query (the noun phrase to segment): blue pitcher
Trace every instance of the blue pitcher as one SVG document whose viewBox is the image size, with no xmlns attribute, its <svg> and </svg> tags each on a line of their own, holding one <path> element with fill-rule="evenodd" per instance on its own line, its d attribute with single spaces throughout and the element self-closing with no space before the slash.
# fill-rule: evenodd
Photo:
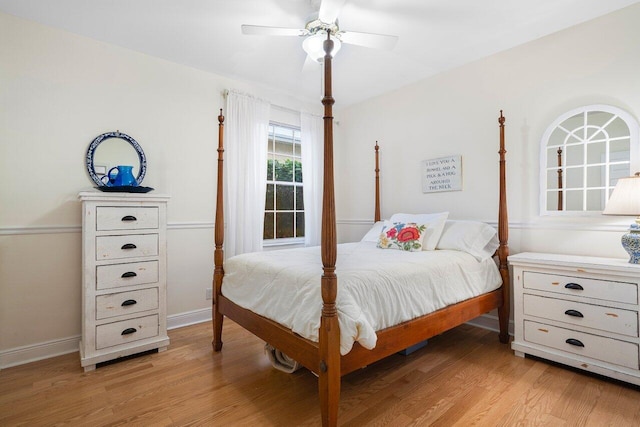
<svg viewBox="0 0 640 427">
<path fill-rule="evenodd" d="M 120 165 L 110 169 L 107 174 L 108 178 L 107 186 L 137 186 L 138 184 L 132 172 L 133 166 L 124 165 Z"/>
</svg>

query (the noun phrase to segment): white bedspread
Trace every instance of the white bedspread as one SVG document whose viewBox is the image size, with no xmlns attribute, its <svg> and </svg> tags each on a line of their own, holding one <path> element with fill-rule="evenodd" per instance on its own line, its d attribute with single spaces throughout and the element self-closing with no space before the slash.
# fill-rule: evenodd
<svg viewBox="0 0 640 427">
<path fill-rule="evenodd" d="M 341 354 L 348 353 L 356 340 L 365 348 L 375 348 L 377 331 L 434 311 L 449 305 L 500 288 L 501 277 L 493 260 L 489 259 L 480 262 L 465 252 L 446 250 L 411 252 L 377 248 L 374 242 L 339 244 L 336 271 L 338 279 L 337 305 L 341 338 Z M 309 340 L 317 341 L 322 303 L 320 285 L 322 267 L 319 247 L 260 252 L 236 256 L 226 260 L 222 294 L 237 304 L 256 313 L 276 321 Z"/>
</svg>

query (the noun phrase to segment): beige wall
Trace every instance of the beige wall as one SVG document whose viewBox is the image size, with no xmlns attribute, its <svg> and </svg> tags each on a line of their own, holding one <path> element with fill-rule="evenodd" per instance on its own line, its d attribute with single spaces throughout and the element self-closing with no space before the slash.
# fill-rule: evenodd
<svg viewBox="0 0 640 427">
<path fill-rule="evenodd" d="M 338 112 L 336 151 L 337 162 L 339 235 L 342 241 L 354 240 L 361 236 L 373 214 L 373 145 L 377 139 L 381 147 L 382 216 L 387 218 L 398 211 L 423 212 L 450 211 L 450 218 L 467 218 L 496 222 L 498 199 L 498 114 L 502 108 L 506 117 L 508 197 L 511 227 L 510 238 L 512 253 L 523 251 L 541 251 L 627 257 L 618 240 L 631 219 L 600 216 L 563 218 L 539 216 L 539 144 L 546 127 L 559 115 L 578 106 L 593 104 L 609 104 L 624 109 L 637 118 L 640 113 L 640 26 L 640 4 L 603 17 L 450 71 Z M 421 160 L 462 154 L 463 172 L 463 191 L 423 194 L 420 183 Z"/>
<path fill-rule="evenodd" d="M 0 367 L 58 352 L 66 352 L 77 348 L 81 317 L 81 275 L 80 206 L 76 193 L 93 185 L 84 168 L 84 156 L 90 141 L 103 132 L 119 130 L 132 136 L 142 145 L 148 160 L 148 172 L 143 184 L 171 196 L 168 208 L 168 304 L 169 324 L 179 325 L 209 315 L 210 301 L 205 300 L 205 289 L 211 287 L 217 122 L 218 109 L 224 106 L 223 90 L 233 88 L 252 93 L 286 108 L 318 112 L 321 107 L 263 87 L 229 79 L 23 20 L 0 13 L 0 196 Z M 274 110 L 274 120 L 290 121 L 296 116 L 281 110 Z"/>
</svg>

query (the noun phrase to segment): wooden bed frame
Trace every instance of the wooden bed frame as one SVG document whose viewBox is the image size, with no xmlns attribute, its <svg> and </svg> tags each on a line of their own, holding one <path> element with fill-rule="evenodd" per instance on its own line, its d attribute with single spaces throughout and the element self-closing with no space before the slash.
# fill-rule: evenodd
<svg viewBox="0 0 640 427">
<path fill-rule="evenodd" d="M 335 272 L 337 253 L 336 223 L 335 216 L 333 158 L 333 125 L 332 108 L 334 101 L 331 91 L 332 80 L 331 76 L 332 58 L 328 53 L 332 50 L 333 42 L 329 39 L 324 42 L 325 95 L 322 100 L 324 107 L 324 185 L 322 219 L 321 254 L 323 266 L 323 274 L 321 280 L 321 291 L 323 302 L 318 343 L 308 340 L 275 322 L 241 307 L 232 302 L 221 293 L 224 272 L 223 261 L 224 220 L 223 213 L 223 138 L 224 118 L 221 111 L 219 117 L 219 132 L 217 194 L 215 225 L 213 328 L 213 350 L 219 352 L 222 348 L 222 328 L 224 315 L 300 363 L 319 377 L 319 393 L 323 427 L 337 425 L 340 394 L 341 376 L 347 374 L 475 318 L 494 309 L 498 309 L 500 330 L 499 339 L 501 343 L 508 343 L 509 299 L 510 280 L 507 262 L 508 250 L 508 228 L 506 194 L 504 128 L 505 120 L 501 112 L 498 120 L 500 131 L 500 188 L 498 230 L 500 245 L 496 252 L 503 284 L 499 289 L 438 310 L 432 313 L 377 332 L 377 346 L 370 351 L 355 343 L 350 353 L 340 356 L 340 337 L 336 305 L 337 279 Z M 378 148 L 376 142 L 376 197 L 375 220 L 380 220 Z"/>
</svg>

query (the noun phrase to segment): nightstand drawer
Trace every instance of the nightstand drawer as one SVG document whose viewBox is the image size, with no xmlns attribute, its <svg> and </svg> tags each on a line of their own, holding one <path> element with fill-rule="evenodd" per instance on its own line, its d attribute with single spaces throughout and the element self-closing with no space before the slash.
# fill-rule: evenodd
<svg viewBox="0 0 640 427">
<path fill-rule="evenodd" d="M 158 288 L 149 288 L 140 290 L 103 295 L 96 296 L 96 319 L 98 320 L 121 315 L 137 313 L 158 308 Z"/>
<path fill-rule="evenodd" d="M 100 349 L 110 347 L 157 336 L 159 328 L 158 323 L 158 315 L 153 315 L 133 319 L 96 326 L 96 349 Z"/>
<path fill-rule="evenodd" d="M 639 353 L 637 344 L 617 340 L 596 335 L 587 334 L 566 329 L 529 321 L 524 321 L 524 339 L 529 342 L 553 348 L 559 350 L 618 365 L 633 369 L 639 369 Z"/>
<path fill-rule="evenodd" d="M 638 299 L 638 287 L 637 283 L 620 282 L 561 275 L 524 271 L 523 276 L 523 286 L 527 289 L 533 289 L 558 293 L 567 295 L 571 295 L 632 304 L 637 304 Z"/>
<path fill-rule="evenodd" d="M 535 295 L 523 294 L 524 314 L 528 315 L 562 322 L 634 337 L 638 337 L 638 315 L 636 311 L 625 310 L 597 305 L 576 302 L 559 299 L 542 297 Z"/>
<path fill-rule="evenodd" d="M 96 228 L 98 231 L 111 230 L 128 230 L 151 229 L 157 229 L 159 225 L 159 211 L 157 207 L 96 207 Z"/>
<path fill-rule="evenodd" d="M 97 266 L 96 271 L 96 289 L 104 289 L 145 284 L 157 283 L 159 279 L 159 261 L 146 261 L 145 262 L 118 264 Z"/>
<path fill-rule="evenodd" d="M 96 239 L 96 260 L 102 260 L 121 259 L 148 256 L 158 256 L 158 234 L 133 234 L 131 235 L 107 236 L 98 236 Z"/>
</svg>

